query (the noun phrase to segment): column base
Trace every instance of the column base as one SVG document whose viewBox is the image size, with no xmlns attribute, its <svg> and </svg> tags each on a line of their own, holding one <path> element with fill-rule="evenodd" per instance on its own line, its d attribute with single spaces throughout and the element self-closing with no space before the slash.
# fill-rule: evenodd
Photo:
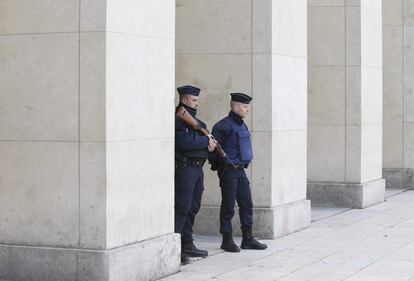
<svg viewBox="0 0 414 281">
<path fill-rule="evenodd" d="M 93 250 L 19 246 L 0 244 L 0 279 L 26 281 L 50 281 L 54 280 L 65 281 L 76 281 L 91 280 L 107 281 L 124 280 L 145 281 L 154 280 L 178 271 L 180 263 L 180 238 L 177 233 L 160 237 L 109 250 Z"/>
<path fill-rule="evenodd" d="M 299 231 L 310 226 L 311 219 L 310 200 L 302 200 L 270 208 L 253 208 L 253 233 L 256 237 L 269 239 L 273 239 Z M 220 235 L 219 231 L 220 223 L 219 218 L 220 210 L 220 206 L 202 206 L 195 220 L 194 233 L 202 235 Z M 235 215 L 232 220 L 233 232 L 234 236 L 241 236 L 240 222 L 238 212 L 238 208 L 235 208 Z"/>
<path fill-rule="evenodd" d="M 385 178 L 386 182 L 386 188 L 410 189 L 414 189 L 414 169 L 383 169 L 383 177 Z"/>
<path fill-rule="evenodd" d="M 356 208 L 364 208 L 384 201 L 385 191 L 385 180 L 383 179 L 382 179 L 360 184 L 354 183 L 345 184 L 337 183 L 308 183 L 307 195 L 309 200 L 311 200 L 313 206 L 335 207 Z"/>
</svg>

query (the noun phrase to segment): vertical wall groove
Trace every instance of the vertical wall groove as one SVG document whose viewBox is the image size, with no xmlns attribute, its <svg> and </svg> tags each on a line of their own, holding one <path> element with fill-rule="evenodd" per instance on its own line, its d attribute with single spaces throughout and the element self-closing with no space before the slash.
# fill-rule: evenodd
<svg viewBox="0 0 414 281">
<path fill-rule="evenodd" d="M 78 222 L 78 228 L 79 234 L 78 247 L 82 246 L 81 245 L 81 159 L 81 118 L 80 114 L 81 108 L 81 1 L 83 0 L 79 0 L 79 24 L 78 29 L 79 27 L 78 40 L 79 40 L 78 45 L 78 139 L 78 194 L 78 217 L 79 215 Z"/>
</svg>

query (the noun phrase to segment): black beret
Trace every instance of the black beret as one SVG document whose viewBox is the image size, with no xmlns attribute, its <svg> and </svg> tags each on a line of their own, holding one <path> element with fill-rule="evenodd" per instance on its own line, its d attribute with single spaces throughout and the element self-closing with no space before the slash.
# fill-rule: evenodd
<svg viewBox="0 0 414 281">
<path fill-rule="evenodd" d="M 178 87 L 177 90 L 180 96 L 181 95 L 189 95 L 198 96 L 200 92 L 200 89 L 196 87 L 190 85 L 186 85 L 184 86 Z"/>
<path fill-rule="evenodd" d="M 240 103 L 249 104 L 252 99 L 251 97 L 245 94 L 241 93 L 230 93 L 231 97 L 231 101 L 240 102 Z"/>
</svg>

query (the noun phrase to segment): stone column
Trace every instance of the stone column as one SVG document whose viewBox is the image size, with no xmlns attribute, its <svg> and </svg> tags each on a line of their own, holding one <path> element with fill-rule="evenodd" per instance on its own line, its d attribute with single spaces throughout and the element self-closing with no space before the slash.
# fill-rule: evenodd
<svg viewBox="0 0 414 281">
<path fill-rule="evenodd" d="M 0 160 L 0 277 L 9 280 L 152 280 L 177 271 L 179 264 L 179 236 L 173 233 L 173 136 L 174 38 L 175 4 L 169 0 L 141 1 L 82 1 L 78 0 L 40 1 L 5 0 L 0 2 Z"/>
<path fill-rule="evenodd" d="M 254 208 L 254 232 L 258 237 L 274 238 L 294 232 L 308 226 L 310 222 L 310 205 L 306 198 L 306 140 L 307 136 L 306 97 L 306 66 L 307 62 L 306 45 L 306 0 L 286 1 L 258 0 L 177 0 L 176 76 L 176 86 L 187 83 L 194 84 L 202 89 L 199 113 L 201 119 L 207 122 L 209 129 L 229 112 L 229 92 L 243 92 L 252 96 L 253 100 L 251 113 L 246 122 L 252 132 L 254 159 L 248 171 L 252 189 Z M 221 198 L 217 175 L 209 170 L 209 164 L 205 168 L 206 175 L 203 205 L 196 219 L 196 232 L 202 234 L 219 234 L 219 211 Z M 232 226 L 236 234 L 240 235 L 237 210 Z"/>
<path fill-rule="evenodd" d="M 382 22 L 382 9 L 380 0 L 364 1 L 331 1 L 329 6 L 325 1 L 308 1 L 308 63 L 308 103 L 309 136 L 308 143 L 308 198 L 316 205 L 322 205 L 361 208 L 384 201 L 384 181 L 382 177 Z"/>
<path fill-rule="evenodd" d="M 383 0 L 383 23 L 384 73 L 383 77 L 384 89 L 384 131 L 383 138 L 384 142 L 383 155 L 383 174 L 386 181 L 387 188 L 414 188 L 414 73 L 414 1 L 406 0 Z"/>
</svg>

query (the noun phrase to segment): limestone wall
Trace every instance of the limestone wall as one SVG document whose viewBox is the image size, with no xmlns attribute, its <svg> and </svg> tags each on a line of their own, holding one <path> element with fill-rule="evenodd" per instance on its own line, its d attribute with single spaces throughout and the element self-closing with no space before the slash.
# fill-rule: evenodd
<svg viewBox="0 0 414 281">
<path fill-rule="evenodd" d="M 383 172 L 387 182 L 387 187 L 397 187 L 413 188 L 414 184 L 413 176 L 414 162 L 413 154 L 414 150 L 414 118 L 413 111 L 414 81 L 414 53 L 413 49 L 414 39 L 414 1 L 406 0 L 390 0 L 388 1 L 383 1 L 383 22 L 384 74 L 383 78 L 384 88 L 384 132 L 383 137 L 384 145 L 383 149 L 384 155 L 383 164 L 384 168 Z"/>
<path fill-rule="evenodd" d="M 314 203 L 353 207 L 357 206 L 362 207 L 378 202 L 382 202 L 384 193 L 382 175 L 382 15 L 381 0 L 365 1 L 308 1 L 308 80 L 308 118 L 309 130 L 308 153 L 308 196 Z M 352 204 L 355 200 L 363 204 Z"/>
<path fill-rule="evenodd" d="M 174 161 L 174 122 L 172 118 L 174 110 L 175 18 L 174 1 L 165 0 L 143 1 L 88 0 L 26 1 L 5 0 L 0 2 L 0 242 L 0 276 L 12 280 L 152 280 L 177 271 L 179 263 L 179 235 L 174 234 Z"/>
</svg>

